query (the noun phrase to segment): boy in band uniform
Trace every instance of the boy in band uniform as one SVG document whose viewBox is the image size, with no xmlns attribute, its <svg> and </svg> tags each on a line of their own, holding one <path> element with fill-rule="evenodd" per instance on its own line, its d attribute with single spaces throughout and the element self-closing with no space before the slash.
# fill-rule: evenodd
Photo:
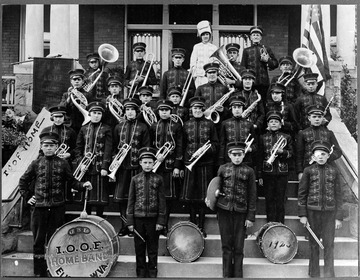
<svg viewBox="0 0 360 280">
<path fill-rule="evenodd" d="M 66 160 L 55 156 L 55 152 L 59 144 L 59 135 L 54 132 L 46 131 L 40 134 L 40 141 L 41 149 L 44 155 L 33 161 L 21 177 L 18 186 L 21 194 L 25 199 L 33 208 L 31 212 L 31 227 L 33 234 L 34 241 L 33 246 L 34 277 L 47 277 L 47 267 L 45 257 L 45 246 L 58 227 L 63 225 L 65 221 L 65 185 L 66 183 L 73 188 L 79 190 L 86 188 L 91 189 L 91 182 L 77 182 L 74 178 L 70 166 Z M 31 187 L 34 180 L 34 187 Z"/>
<path fill-rule="evenodd" d="M 246 229 L 252 227 L 255 220 L 256 204 L 257 195 L 256 190 L 256 176 L 254 170 L 242 162 L 245 155 L 245 143 L 232 142 L 228 144 L 228 152 L 231 162 L 220 166 L 217 174 L 221 179 L 221 186 L 217 193 L 218 199 L 216 204 L 217 210 L 217 216 L 219 225 L 222 247 L 223 278 L 234 277 L 243 278 L 244 241 L 246 236 Z"/>
<path fill-rule="evenodd" d="M 230 43 L 225 46 L 226 52 L 228 58 L 230 63 L 237 72 L 239 77 L 240 77 L 240 74 L 244 69 L 237 60 L 239 55 L 240 45 L 236 43 Z M 240 90 L 241 86 L 241 80 L 239 79 L 234 80 L 232 79 L 228 79 L 227 77 L 226 82 L 227 84 L 234 87 L 238 90 Z"/>
<path fill-rule="evenodd" d="M 158 120 L 159 117 L 157 113 L 157 103 L 156 101 L 152 99 L 153 92 L 153 88 L 150 86 L 143 86 L 138 89 L 139 98 L 141 102 L 140 109 L 140 114 L 138 114 L 138 120 L 144 123 L 150 128 L 150 124 L 146 121 L 142 112 L 143 110 L 144 105 L 145 105 L 150 108 L 151 108 Z"/>
<path fill-rule="evenodd" d="M 268 131 L 264 134 L 260 136 L 259 143 L 259 152 L 258 171 L 259 185 L 264 186 L 265 192 L 267 222 L 277 222 L 284 223 L 285 213 L 285 196 L 288 179 L 289 166 L 288 161 L 293 155 L 293 145 L 291 136 L 280 131 L 282 124 L 282 117 L 280 112 L 276 111 L 270 111 L 266 116 L 268 127 Z M 273 150 L 280 137 L 284 139 L 285 143 L 283 147 L 278 146 L 276 151 Z M 272 163 L 268 163 L 267 160 L 274 154 L 276 157 Z"/>
<path fill-rule="evenodd" d="M 184 107 L 185 106 L 180 106 L 180 101 L 181 103 L 182 97 L 181 88 L 177 86 L 173 86 L 175 87 L 170 87 L 168 90 L 167 99 L 173 102 L 173 106 L 172 113 L 173 114 L 177 115 L 182 121 L 182 123 L 186 122 L 189 118 L 189 112 L 188 108 Z"/>
<path fill-rule="evenodd" d="M 115 125 L 119 123 L 119 121 L 110 111 L 109 106 L 109 102 L 110 98 L 114 98 L 115 99 L 121 103 L 122 89 L 122 84 L 119 78 L 115 76 L 111 76 L 106 80 L 107 90 L 108 88 L 108 93 L 103 95 L 103 97 L 98 101 L 100 101 L 106 104 L 106 110 L 104 116 L 104 123 L 108 124 L 111 127 L 115 127 Z M 120 109 L 119 115 L 120 113 L 120 117 L 123 117 L 124 111 L 123 113 Z M 114 109 L 117 111 L 119 110 Z"/>
<path fill-rule="evenodd" d="M 318 239 L 321 238 L 324 248 L 324 278 L 335 277 L 334 268 L 334 246 L 335 230 L 341 228 L 343 217 L 343 202 L 342 191 L 340 183 L 340 171 L 333 165 L 326 162 L 330 156 L 331 145 L 328 141 L 319 140 L 312 142 L 311 149 L 315 163 L 305 168 L 303 175 L 299 183 L 298 198 L 298 211 L 301 222 L 305 227 L 308 223 Z M 309 236 L 310 253 L 308 273 L 310 277 L 320 277 L 319 254 L 319 245 L 312 236 Z"/>
<path fill-rule="evenodd" d="M 137 230 L 145 240 L 145 243 L 135 234 L 134 239 L 136 258 L 136 271 L 137 277 L 148 277 L 152 278 L 157 277 L 157 273 L 159 232 L 163 229 L 165 224 L 166 206 L 165 194 L 163 178 L 152 171 L 156 157 L 155 156 L 156 150 L 154 148 L 146 147 L 139 150 L 139 163 L 143 171 L 131 179 L 127 211 L 128 225 L 130 231 Z M 146 263 L 146 250 L 148 257 L 148 263 Z"/>
<path fill-rule="evenodd" d="M 104 71 L 102 74 L 101 72 L 100 57 L 97 52 L 93 52 L 95 53 L 89 53 L 86 57 L 87 61 L 89 65 L 85 72 L 85 78 L 88 84 L 92 84 L 95 80 L 100 74 L 101 73 L 101 77 L 100 77 L 91 91 L 94 96 L 98 99 L 104 98 L 103 97 L 106 91 L 106 81 L 108 77 L 108 73 Z"/>
</svg>

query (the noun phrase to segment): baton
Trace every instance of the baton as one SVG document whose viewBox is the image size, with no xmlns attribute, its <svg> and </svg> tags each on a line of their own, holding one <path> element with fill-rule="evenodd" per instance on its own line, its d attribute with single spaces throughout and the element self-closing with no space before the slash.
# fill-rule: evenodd
<svg viewBox="0 0 360 280">
<path fill-rule="evenodd" d="M 324 250 L 324 246 L 323 245 L 316 235 L 310 227 L 309 223 L 306 223 L 306 228 L 318 244 L 322 250 L 323 248 Z"/>
<path fill-rule="evenodd" d="M 136 235 L 145 243 L 145 240 L 135 228 L 135 226 L 133 230 Z M 126 224 L 127 224 L 127 219 L 122 215 L 120 215 L 121 220 Z"/>
</svg>

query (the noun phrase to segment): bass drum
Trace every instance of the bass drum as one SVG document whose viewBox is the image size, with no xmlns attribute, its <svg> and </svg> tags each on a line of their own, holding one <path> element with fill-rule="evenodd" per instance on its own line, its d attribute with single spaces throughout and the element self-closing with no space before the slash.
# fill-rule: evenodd
<svg viewBox="0 0 360 280">
<path fill-rule="evenodd" d="M 270 222 L 262 226 L 260 230 L 256 240 L 259 247 L 265 257 L 270 261 L 274 263 L 281 264 L 287 263 L 293 259 L 297 252 L 298 248 L 298 242 L 296 236 L 293 231 L 282 223 L 274 222 Z"/>
<path fill-rule="evenodd" d="M 52 236 L 46 248 L 46 261 L 50 274 L 54 277 L 106 277 L 115 263 L 119 254 L 120 247 L 119 242 L 119 238 L 112 225 L 107 221 L 100 217 L 88 214 L 87 218 L 77 218 L 61 226 Z"/>
<path fill-rule="evenodd" d="M 202 234 L 199 228 L 194 224 L 188 221 L 183 221 L 177 223 L 173 225 L 167 236 L 167 249 L 170 254 L 173 258 L 179 262 L 186 263 L 192 262 L 198 259 L 201 255 L 204 249 L 204 239 Z"/>
</svg>

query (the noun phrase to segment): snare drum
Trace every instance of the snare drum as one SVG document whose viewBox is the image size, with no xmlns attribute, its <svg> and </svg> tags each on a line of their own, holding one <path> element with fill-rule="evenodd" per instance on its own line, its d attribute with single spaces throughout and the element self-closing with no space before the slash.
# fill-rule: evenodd
<svg viewBox="0 0 360 280">
<path fill-rule="evenodd" d="M 87 218 L 78 218 L 65 224 L 56 231 L 51 238 L 46 249 L 46 257 L 47 265 L 51 275 L 55 277 L 106 277 L 113 265 L 116 261 L 120 251 L 119 239 L 112 225 L 107 221 L 100 217 L 88 214 Z"/>
<path fill-rule="evenodd" d="M 296 254 L 298 249 L 298 244 L 296 236 L 293 231 L 282 223 L 270 222 L 261 227 L 258 235 L 256 240 L 264 256 L 270 261 L 274 263 L 283 264 L 288 262 L 292 260 Z"/>
<path fill-rule="evenodd" d="M 188 221 L 183 221 L 177 223 L 173 225 L 167 236 L 167 247 L 168 251 L 173 258 L 179 262 L 188 263 L 197 260 L 201 255 L 204 249 L 204 239 L 202 234 L 199 228 L 194 224 Z"/>
</svg>

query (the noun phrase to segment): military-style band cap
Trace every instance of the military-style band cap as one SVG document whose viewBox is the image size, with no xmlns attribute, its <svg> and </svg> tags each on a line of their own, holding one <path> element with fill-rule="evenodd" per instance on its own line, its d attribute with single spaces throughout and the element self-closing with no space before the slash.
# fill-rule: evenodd
<svg viewBox="0 0 360 280">
<path fill-rule="evenodd" d="M 139 150 L 139 160 L 143 159 L 144 158 L 149 158 L 156 159 L 156 149 L 151 147 L 144 147 Z"/>
<path fill-rule="evenodd" d="M 85 75 L 85 70 L 80 68 L 76 69 L 73 69 L 68 72 L 68 73 L 70 77 L 70 79 L 74 77 L 75 76 L 81 76 L 83 79 Z"/>
<path fill-rule="evenodd" d="M 157 109 L 165 108 L 171 110 L 173 109 L 173 105 L 174 105 L 172 101 L 168 100 L 166 100 L 162 99 L 164 100 L 159 100 L 157 103 Z"/>
<path fill-rule="evenodd" d="M 277 111 L 271 111 L 266 114 L 266 118 L 267 122 L 271 120 L 271 119 L 275 119 L 281 122 L 282 120 L 282 116 L 281 112 Z"/>
<path fill-rule="evenodd" d="M 225 46 L 226 51 L 234 50 L 239 52 L 240 48 L 240 45 L 236 43 L 230 43 Z"/>
<path fill-rule="evenodd" d="M 185 49 L 181 48 L 173 48 L 171 51 L 172 57 L 176 55 L 181 55 L 179 56 L 185 57 L 186 51 Z"/>
<path fill-rule="evenodd" d="M 303 78 L 305 82 L 312 80 L 317 81 L 319 75 L 317 74 L 319 73 L 308 73 L 306 74 L 305 75 L 304 73 Z"/>
<path fill-rule="evenodd" d="M 146 44 L 142 42 L 138 42 L 134 43 L 132 47 L 133 51 L 136 51 L 138 49 L 145 50 L 146 48 Z"/>
<path fill-rule="evenodd" d="M 230 108 L 232 106 L 238 105 L 239 106 L 245 106 L 246 101 L 244 97 L 242 96 L 234 96 L 229 99 L 229 104 Z"/>
<path fill-rule="evenodd" d="M 197 106 L 201 107 L 205 107 L 205 98 L 201 96 L 195 96 L 189 99 L 190 108 L 191 107 Z"/>
<path fill-rule="evenodd" d="M 52 117 L 57 116 L 65 116 L 66 114 L 66 107 L 58 105 L 56 106 L 54 106 L 49 108 L 49 112 L 50 112 Z"/>
<path fill-rule="evenodd" d="M 286 89 L 285 85 L 284 85 L 280 83 L 273 83 L 270 87 L 270 92 L 272 92 L 285 93 Z"/>
<path fill-rule="evenodd" d="M 141 101 L 139 99 L 133 98 L 128 98 L 124 100 L 123 104 L 124 108 L 129 107 L 133 107 L 137 109 L 140 108 L 141 104 Z"/>
<path fill-rule="evenodd" d="M 49 131 L 44 129 L 40 134 L 39 136 L 40 140 L 40 144 L 41 143 L 58 144 L 59 142 L 59 135 L 57 133 Z"/>
<path fill-rule="evenodd" d="M 286 62 L 292 64 L 290 65 L 294 65 L 294 62 L 291 56 L 284 56 L 280 58 L 279 61 L 279 65 L 281 65 L 281 64 Z"/>
<path fill-rule="evenodd" d="M 102 102 L 98 101 L 94 101 L 94 102 L 89 103 L 87 107 L 87 109 L 89 112 L 94 111 L 102 111 L 104 113 L 106 108 L 105 104 Z"/>
<path fill-rule="evenodd" d="M 86 57 L 86 58 L 88 62 L 93 59 L 98 59 L 96 60 L 100 61 L 100 57 L 98 53 L 96 52 L 92 53 L 89 53 Z"/>
<path fill-rule="evenodd" d="M 255 70 L 254 72 L 252 69 L 246 69 L 244 70 L 240 73 L 240 75 L 242 79 L 247 78 L 251 78 L 255 80 L 256 76 Z"/>
<path fill-rule="evenodd" d="M 330 153 L 331 149 L 331 146 L 329 142 L 322 140 L 316 140 L 312 142 L 311 147 L 311 151 L 314 152 L 316 150 L 320 150 L 324 151 L 328 153 Z"/>
<path fill-rule="evenodd" d="M 210 62 L 212 63 L 208 63 L 203 66 L 203 69 L 206 71 L 204 72 L 212 71 L 214 70 L 218 72 L 220 67 L 220 64 L 215 62 Z"/>
<path fill-rule="evenodd" d="M 122 86 L 122 84 L 119 78 L 117 77 L 109 77 L 106 81 L 107 86 L 108 86 L 115 84 L 119 84 L 117 85 Z"/>
<path fill-rule="evenodd" d="M 180 96 L 181 98 L 182 94 L 182 88 L 179 86 L 172 86 L 174 87 L 170 87 L 167 91 L 167 96 L 169 97 L 174 94 L 176 94 Z"/>
<path fill-rule="evenodd" d="M 250 28 L 250 36 L 251 34 L 256 32 L 261 34 L 262 36 L 263 32 L 263 28 L 259 26 L 254 26 Z"/>
<path fill-rule="evenodd" d="M 245 151 L 246 145 L 244 142 L 231 142 L 227 144 L 228 152 L 229 153 L 243 152 Z"/>
<path fill-rule="evenodd" d="M 141 86 L 138 90 L 139 95 L 148 95 L 152 96 L 153 92 L 153 88 L 150 86 Z"/>
<path fill-rule="evenodd" d="M 324 115 L 324 113 L 325 107 L 321 105 L 310 105 L 306 107 L 306 111 L 307 115 L 313 114 L 320 115 Z"/>
</svg>

